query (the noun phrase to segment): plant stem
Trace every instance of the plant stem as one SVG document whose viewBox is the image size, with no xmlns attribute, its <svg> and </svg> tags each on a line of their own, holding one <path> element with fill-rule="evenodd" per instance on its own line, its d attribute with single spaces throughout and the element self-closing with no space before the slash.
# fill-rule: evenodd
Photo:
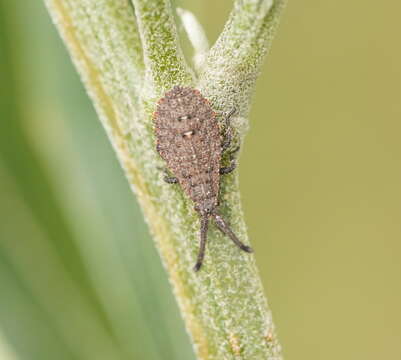
<svg viewBox="0 0 401 360">
<path fill-rule="evenodd" d="M 164 184 L 159 168 L 165 166 L 155 149 L 152 116 L 158 98 L 174 85 L 188 85 L 199 88 L 218 112 L 227 112 L 234 108 L 238 110 L 233 122 L 237 143 L 241 142 L 246 129 L 250 98 L 263 59 L 266 53 L 283 4 L 283 0 L 238 0 L 221 36 L 209 52 L 203 65 L 198 71 L 198 79 L 186 63 L 179 46 L 169 0 L 133 0 L 133 7 L 128 0 L 45 0 L 50 12 L 66 44 L 83 81 L 141 206 L 168 274 L 188 331 L 199 359 L 262 359 L 281 360 L 281 351 L 253 256 L 240 251 L 213 227 L 209 231 L 209 238 L 205 262 L 201 271 L 196 273 L 192 270 L 198 250 L 199 236 L 199 221 L 192 204 L 183 194 L 179 187 Z M 237 173 L 223 177 L 220 196 L 221 211 L 243 243 L 249 243 L 241 207 Z"/>
</svg>

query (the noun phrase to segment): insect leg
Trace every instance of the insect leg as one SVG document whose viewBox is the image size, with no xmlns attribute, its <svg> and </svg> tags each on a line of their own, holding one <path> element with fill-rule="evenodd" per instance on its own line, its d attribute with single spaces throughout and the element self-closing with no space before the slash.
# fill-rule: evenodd
<svg viewBox="0 0 401 360">
<path fill-rule="evenodd" d="M 178 179 L 175 177 L 169 176 L 167 169 L 165 168 L 157 167 L 161 170 L 163 170 L 164 174 L 163 180 L 167 183 L 170 184 L 174 184 L 178 183 Z"/>
<path fill-rule="evenodd" d="M 231 144 L 232 138 L 232 132 L 231 128 L 228 128 L 225 133 L 224 135 L 224 139 L 221 146 L 222 152 L 224 152 L 228 149 Z"/>
<path fill-rule="evenodd" d="M 233 135 L 232 134 L 232 130 L 230 120 L 232 116 L 236 111 L 236 108 L 233 108 L 227 115 L 224 121 L 225 121 L 225 128 L 224 139 L 222 145 L 222 152 L 225 152 L 229 147 L 231 143 Z"/>
<path fill-rule="evenodd" d="M 163 179 L 166 183 L 171 184 L 176 184 L 178 183 L 178 179 L 175 177 L 171 177 L 166 175 L 166 177 L 165 175 Z"/>
<path fill-rule="evenodd" d="M 218 228 L 221 232 L 229 237 L 234 243 L 236 245 L 241 249 L 246 252 L 250 253 L 254 251 L 253 250 L 252 248 L 242 243 L 233 232 L 226 222 L 224 220 L 219 214 L 215 213 L 213 214 L 215 221 L 215 222 Z"/>
<path fill-rule="evenodd" d="M 205 253 L 206 243 L 207 239 L 208 223 L 209 221 L 208 216 L 204 216 L 202 217 L 201 218 L 200 239 L 200 247 L 198 255 L 196 265 L 195 263 L 194 270 L 195 272 L 199 271 L 202 265 Z"/>
<path fill-rule="evenodd" d="M 238 109 L 234 108 L 227 114 L 225 121 L 226 122 L 226 126 L 229 126 L 230 124 L 230 120 L 232 116 L 237 110 Z"/>
<path fill-rule="evenodd" d="M 220 174 L 223 175 L 231 173 L 236 167 L 237 165 L 234 159 L 233 158 L 229 166 L 220 168 Z"/>
<path fill-rule="evenodd" d="M 233 155 L 234 154 L 238 151 L 239 151 L 240 147 L 239 146 L 231 152 L 230 153 L 230 164 L 229 166 L 220 168 L 220 174 L 222 175 L 231 173 L 236 167 L 237 166 L 236 161 Z"/>
</svg>

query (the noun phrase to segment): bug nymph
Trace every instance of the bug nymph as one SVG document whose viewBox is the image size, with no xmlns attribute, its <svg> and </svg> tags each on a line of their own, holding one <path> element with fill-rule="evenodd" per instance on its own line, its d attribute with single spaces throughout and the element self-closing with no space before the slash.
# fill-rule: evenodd
<svg viewBox="0 0 401 360">
<path fill-rule="evenodd" d="M 209 221 L 213 219 L 218 229 L 232 240 L 238 247 L 246 252 L 252 252 L 251 248 L 240 241 L 218 211 L 218 201 L 220 181 L 220 175 L 229 173 L 235 169 L 235 162 L 233 154 L 238 148 L 230 153 L 231 166 L 221 168 L 221 162 L 222 154 L 229 146 L 231 138 L 231 132 L 227 130 L 224 142 L 220 133 L 220 128 L 215 115 L 207 99 L 203 97 L 198 90 L 188 87 L 175 86 L 160 99 L 157 105 L 157 109 L 154 114 L 155 130 L 157 141 L 157 150 L 162 158 L 166 161 L 167 168 L 175 177 L 165 177 L 165 181 L 169 183 L 178 183 L 186 194 L 194 203 L 194 208 L 200 218 L 200 247 L 194 271 L 200 270 L 204 259 Z M 232 113 L 227 116 L 227 122 Z"/>
</svg>

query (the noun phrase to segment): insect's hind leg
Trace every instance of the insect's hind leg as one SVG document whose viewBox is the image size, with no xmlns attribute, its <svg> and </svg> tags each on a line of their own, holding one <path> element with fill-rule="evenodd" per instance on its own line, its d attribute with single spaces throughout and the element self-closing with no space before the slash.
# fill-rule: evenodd
<svg viewBox="0 0 401 360">
<path fill-rule="evenodd" d="M 242 250 L 246 252 L 251 253 L 253 252 L 253 249 L 249 246 L 246 245 L 241 242 L 233 232 L 229 226 L 219 214 L 215 213 L 213 214 L 215 221 L 216 225 L 221 232 L 229 237 L 234 243 L 236 245 Z"/>
</svg>

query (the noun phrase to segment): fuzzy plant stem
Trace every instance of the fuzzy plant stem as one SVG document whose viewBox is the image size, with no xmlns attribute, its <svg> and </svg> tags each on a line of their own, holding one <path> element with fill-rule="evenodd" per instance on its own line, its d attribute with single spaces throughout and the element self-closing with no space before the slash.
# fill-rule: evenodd
<svg viewBox="0 0 401 360">
<path fill-rule="evenodd" d="M 232 124 L 235 135 L 233 147 L 241 143 L 247 128 L 250 100 L 261 66 L 269 47 L 285 0 L 236 0 L 228 20 L 217 42 L 209 49 L 202 28 L 192 14 L 180 8 L 178 12 L 195 52 L 193 66 L 187 64 L 180 47 L 172 10 L 169 0 L 64 0 L 45 0 L 50 13 L 70 53 L 142 209 L 167 272 L 198 359 L 210 360 L 235 359 L 257 360 L 261 359 L 278 360 L 282 358 L 271 315 L 254 260 L 254 256 L 241 251 L 214 226 L 210 227 L 205 260 L 202 270 L 196 273 L 192 270 L 198 253 L 200 223 L 191 203 L 184 195 L 179 186 L 164 183 L 160 168 L 165 166 L 155 149 L 155 138 L 152 117 L 158 99 L 175 85 L 191 86 L 199 89 L 222 119 L 231 110 L 236 109 Z M 222 178 L 219 209 L 243 243 L 249 243 L 241 207 L 237 171 Z"/>
</svg>

